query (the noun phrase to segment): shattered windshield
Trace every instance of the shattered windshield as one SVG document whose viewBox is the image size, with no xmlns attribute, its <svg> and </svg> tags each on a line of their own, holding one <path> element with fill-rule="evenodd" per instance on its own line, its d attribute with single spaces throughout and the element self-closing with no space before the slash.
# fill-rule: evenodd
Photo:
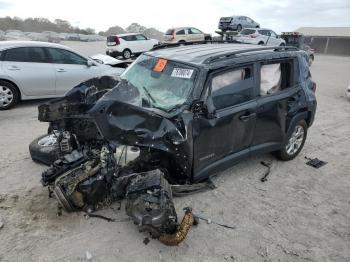
<svg viewBox="0 0 350 262">
<path fill-rule="evenodd" d="M 172 109 L 177 106 L 182 105 L 187 99 L 194 85 L 194 80 L 197 72 L 196 68 L 183 64 L 160 58 L 158 58 L 146 55 L 142 55 L 122 74 L 121 78 L 127 81 L 131 85 L 137 88 L 142 97 L 142 107 L 152 107 L 167 111 Z"/>
</svg>

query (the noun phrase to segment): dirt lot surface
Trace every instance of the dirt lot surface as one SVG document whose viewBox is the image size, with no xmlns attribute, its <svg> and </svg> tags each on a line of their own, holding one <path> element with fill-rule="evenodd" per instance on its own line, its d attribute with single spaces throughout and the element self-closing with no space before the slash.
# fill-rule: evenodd
<svg viewBox="0 0 350 262">
<path fill-rule="evenodd" d="M 248 159 L 222 173 L 213 179 L 217 189 L 182 198 L 174 199 L 180 220 L 183 214 L 182 207 L 192 206 L 194 211 L 215 221 L 236 226 L 235 230 L 225 228 L 203 222 L 192 229 L 184 243 L 177 247 L 167 247 L 153 239 L 146 246 L 143 242 L 147 235 L 139 232 L 131 221 L 109 222 L 94 218 L 86 219 L 81 212 L 57 216 L 57 205 L 54 199 L 49 199 L 47 189 L 40 185 L 40 174 L 46 167 L 31 161 L 28 151 L 28 145 L 36 137 L 47 131 L 47 124 L 37 122 L 37 106 L 40 102 L 24 102 L 12 110 L 0 112 L 0 257 L 0 261 L 178 261 L 350 261 L 350 154 L 350 103 L 345 97 L 345 91 L 350 82 L 350 58 L 326 56 L 316 56 L 316 60 L 312 67 L 313 76 L 317 83 L 318 110 L 314 125 L 310 129 L 304 149 L 295 160 L 281 163 L 268 154 Z M 121 221 L 126 217 L 123 204 L 121 211 L 116 210 L 119 205 L 115 204 L 110 208 L 97 212 Z M 305 156 L 319 158 L 329 163 L 318 170 L 307 166 Z M 259 164 L 262 160 L 274 163 L 267 181 L 263 183 L 259 180 L 267 168 Z M 90 45 L 88 54 L 94 53 Z"/>
</svg>

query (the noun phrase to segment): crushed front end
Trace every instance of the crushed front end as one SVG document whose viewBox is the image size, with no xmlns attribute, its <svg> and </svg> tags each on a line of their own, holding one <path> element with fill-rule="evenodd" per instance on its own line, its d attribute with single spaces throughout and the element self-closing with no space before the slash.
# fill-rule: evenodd
<svg viewBox="0 0 350 262">
<path fill-rule="evenodd" d="M 101 88 L 101 78 L 76 87 L 63 98 L 45 104 L 39 107 L 39 120 L 50 123 L 49 133 L 57 134 L 57 159 L 42 175 L 42 184 L 48 187 L 51 195 L 55 196 L 60 206 L 68 212 L 83 211 L 90 213 L 109 205 L 116 200 L 126 199 L 126 213 L 142 231 L 147 231 L 154 237 L 169 245 L 179 244 L 185 237 L 191 223 L 191 211 L 187 209 L 184 221 L 179 224 L 173 201 L 171 184 L 184 184 L 190 182 L 192 165 L 192 112 L 173 114 L 155 107 L 150 106 L 150 102 L 139 89 L 125 79 L 118 83 L 108 80 L 106 85 Z"/>
</svg>

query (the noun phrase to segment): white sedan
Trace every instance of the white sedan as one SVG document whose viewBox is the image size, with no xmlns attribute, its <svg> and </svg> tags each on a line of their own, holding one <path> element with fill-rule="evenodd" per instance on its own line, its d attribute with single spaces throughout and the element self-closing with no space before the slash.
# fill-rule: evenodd
<svg viewBox="0 0 350 262">
<path fill-rule="evenodd" d="M 118 77 L 124 70 L 123 68 L 116 68 L 100 62 L 73 51 L 69 48 L 62 45 L 44 42 L 28 41 L 4 41 L 0 43 L 0 110 L 8 109 L 15 105 L 22 100 L 49 98 L 62 96 L 70 89 L 80 83 L 94 77 L 106 76 Z"/>
</svg>

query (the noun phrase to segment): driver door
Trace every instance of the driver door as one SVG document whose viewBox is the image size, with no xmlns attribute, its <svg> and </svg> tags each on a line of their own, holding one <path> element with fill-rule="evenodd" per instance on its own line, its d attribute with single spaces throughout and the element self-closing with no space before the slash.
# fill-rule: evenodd
<svg viewBox="0 0 350 262">
<path fill-rule="evenodd" d="M 194 157 L 193 168 L 194 180 L 198 181 L 205 178 L 209 174 L 217 170 L 218 166 L 223 166 L 232 160 L 236 160 L 241 156 L 249 155 L 249 147 L 252 141 L 253 137 L 256 119 L 256 109 L 257 103 L 255 99 L 257 95 L 256 80 L 253 74 L 254 65 L 248 65 L 243 67 L 215 72 L 211 75 L 208 88 L 207 108 L 213 106 L 216 112 L 212 115 L 206 113 L 200 114 L 195 114 L 193 130 L 194 148 Z"/>
<path fill-rule="evenodd" d="M 54 67 L 56 76 L 56 83 L 55 94 L 58 96 L 62 96 L 69 90 L 80 83 L 89 79 L 100 75 L 101 68 L 95 65 L 89 66 L 87 64 L 87 59 L 79 55 L 68 50 L 57 48 L 47 48 L 49 54 L 51 58 L 51 61 Z"/>
</svg>

